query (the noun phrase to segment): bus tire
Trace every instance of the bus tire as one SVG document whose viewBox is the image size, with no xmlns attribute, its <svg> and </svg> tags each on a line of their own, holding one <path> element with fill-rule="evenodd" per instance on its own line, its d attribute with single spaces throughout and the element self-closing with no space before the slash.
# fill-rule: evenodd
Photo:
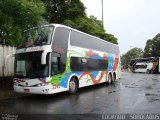
<svg viewBox="0 0 160 120">
<path fill-rule="evenodd" d="M 112 83 L 114 83 L 116 80 L 116 73 L 114 71 L 112 79 Z"/>
<path fill-rule="evenodd" d="M 109 73 L 108 78 L 108 83 L 111 84 L 112 82 L 112 77 L 111 73 Z"/>
<path fill-rule="evenodd" d="M 78 78 L 76 77 L 72 77 L 69 83 L 69 93 L 71 94 L 75 94 L 78 90 L 79 85 L 78 84 Z"/>
<path fill-rule="evenodd" d="M 147 73 L 150 74 L 150 70 L 148 69 L 147 68 Z"/>
</svg>

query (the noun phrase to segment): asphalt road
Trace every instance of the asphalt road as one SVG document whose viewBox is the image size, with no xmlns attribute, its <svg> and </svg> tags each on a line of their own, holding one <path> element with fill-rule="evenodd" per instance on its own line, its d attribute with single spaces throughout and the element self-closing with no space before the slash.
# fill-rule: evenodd
<svg viewBox="0 0 160 120">
<path fill-rule="evenodd" d="M 19 114 L 87 114 L 120 113 L 160 113 L 160 75 L 151 74 L 133 73 L 135 74 L 129 73 L 122 73 L 120 80 L 116 81 L 115 84 L 111 85 L 103 84 L 84 88 L 80 89 L 78 93 L 74 95 L 71 95 L 67 92 L 60 93 L 52 95 L 31 95 L 23 97 L 13 99 L 1 100 L 0 103 L 0 113 Z"/>
</svg>

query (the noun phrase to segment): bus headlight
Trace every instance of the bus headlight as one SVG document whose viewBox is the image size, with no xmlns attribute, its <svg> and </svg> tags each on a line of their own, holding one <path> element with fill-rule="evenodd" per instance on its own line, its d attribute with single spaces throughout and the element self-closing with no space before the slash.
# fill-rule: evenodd
<svg viewBox="0 0 160 120">
<path fill-rule="evenodd" d="M 39 87 L 42 86 L 45 86 L 49 84 L 50 83 L 40 83 L 36 85 Z"/>
</svg>

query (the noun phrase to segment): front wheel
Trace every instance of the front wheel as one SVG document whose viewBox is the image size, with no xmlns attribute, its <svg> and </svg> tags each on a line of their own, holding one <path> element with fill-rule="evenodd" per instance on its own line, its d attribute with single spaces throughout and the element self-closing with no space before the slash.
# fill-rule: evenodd
<svg viewBox="0 0 160 120">
<path fill-rule="evenodd" d="M 75 77 L 71 78 L 71 79 L 69 83 L 69 93 L 73 94 L 77 92 L 78 88 L 78 83 Z"/>
</svg>

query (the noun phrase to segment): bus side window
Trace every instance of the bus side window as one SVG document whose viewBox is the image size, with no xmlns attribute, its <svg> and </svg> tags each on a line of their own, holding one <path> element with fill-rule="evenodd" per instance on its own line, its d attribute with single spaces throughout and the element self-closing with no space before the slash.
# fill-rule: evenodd
<svg viewBox="0 0 160 120">
<path fill-rule="evenodd" d="M 51 63 L 51 73 L 52 77 L 54 75 L 56 75 L 60 73 L 60 57 L 58 57 L 52 56 Z"/>
</svg>

